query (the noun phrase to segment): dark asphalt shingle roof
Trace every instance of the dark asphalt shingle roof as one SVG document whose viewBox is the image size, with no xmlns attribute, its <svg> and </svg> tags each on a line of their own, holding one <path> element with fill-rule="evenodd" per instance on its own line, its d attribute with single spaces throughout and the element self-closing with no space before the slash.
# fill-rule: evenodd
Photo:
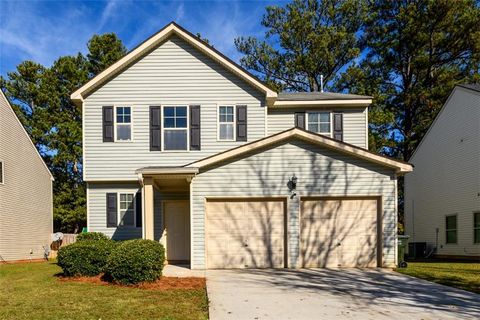
<svg viewBox="0 0 480 320">
<path fill-rule="evenodd" d="M 372 96 L 367 96 L 351 94 L 347 94 L 328 92 L 282 92 L 278 94 L 278 99 L 276 100 L 283 101 L 300 101 L 323 100 L 343 100 L 364 99 L 372 99 Z"/>
<path fill-rule="evenodd" d="M 464 88 L 480 92 L 480 84 L 460 84 L 459 86 Z"/>
</svg>

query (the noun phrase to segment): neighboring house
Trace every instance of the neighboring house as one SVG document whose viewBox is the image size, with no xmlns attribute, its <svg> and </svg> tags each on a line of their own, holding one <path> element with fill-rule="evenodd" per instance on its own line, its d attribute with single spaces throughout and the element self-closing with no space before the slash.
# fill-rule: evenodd
<svg viewBox="0 0 480 320">
<path fill-rule="evenodd" d="M 48 249 L 53 226 L 52 185 L 53 177 L 41 157 L 2 91 L 0 89 L 0 262 L 17 260 L 40 259 L 44 257 L 44 245 Z"/>
<path fill-rule="evenodd" d="M 415 167 L 415 172 L 405 177 L 405 222 L 406 234 L 411 236 L 409 242 L 427 242 L 427 252 L 442 256 L 467 258 L 472 257 L 480 259 L 480 85 L 458 85 L 454 89 L 411 158 L 411 162 Z"/>
<path fill-rule="evenodd" d="M 71 95 L 72 100 L 83 107 L 84 179 L 87 183 L 88 230 L 102 232 L 116 239 L 140 238 L 153 239 L 165 243 L 168 262 L 190 262 L 192 268 L 298 267 L 376 266 L 393 267 L 396 260 L 397 197 L 397 177 L 412 170 L 411 165 L 368 152 L 367 108 L 372 97 L 329 93 L 277 93 L 209 45 L 172 22 Z"/>
</svg>

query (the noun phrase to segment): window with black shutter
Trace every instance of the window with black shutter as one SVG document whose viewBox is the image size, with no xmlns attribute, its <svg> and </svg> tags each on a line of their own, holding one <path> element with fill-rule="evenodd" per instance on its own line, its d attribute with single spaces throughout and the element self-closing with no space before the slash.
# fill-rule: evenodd
<svg viewBox="0 0 480 320">
<path fill-rule="evenodd" d="M 161 107 L 159 106 L 151 106 L 150 109 L 150 150 L 153 151 L 160 151 L 161 149 Z"/>
<path fill-rule="evenodd" d="M 200 150 L 201 148 L 201 122 L 200 109 L 200 105 L 191 105 L 189 109 L 190 109 L 190 150 Z"/>
<path fill-rule="evenodd" d="M 247 106 L 245 105 L 237 105 L 236 108 L 236 140 L 239 141 L 247 141 Z"/>
<path fill-rule="evenodd" d="M 103 136 L 103 142 L 113 142 L 114 140 L 114 110 L 113 106 L 104 106 L 102 108 Z"/>
<path fill-rule="evenodd" d="M 305 112 L 295 112 L 294 117 L 294 124 L 296 128 L 305 129 L 306 127 L 306 121 L 305 116 L 306 116 Z"/>
<path fill-rule="evenodd" d="M 136 227 L 142 227 L 142 192 L 140 191 L 139 190 L 136 194 L 135 198 L 136 204 L 136 213 L 135 211 L 136 217 Z"/>
<path fill-rule="evenodd" d="M 117 227 L 117 194 L 115 193 L 107 193 L 106 196 L 106 203 L 107 223 L 107 227 Z"/>
<path fill-rule="evenodd" d="M 340 141 L 343 141 L 343 114 L 341 113 L 334 113 L 333 116 L 333 138 Z"/>
</svg>

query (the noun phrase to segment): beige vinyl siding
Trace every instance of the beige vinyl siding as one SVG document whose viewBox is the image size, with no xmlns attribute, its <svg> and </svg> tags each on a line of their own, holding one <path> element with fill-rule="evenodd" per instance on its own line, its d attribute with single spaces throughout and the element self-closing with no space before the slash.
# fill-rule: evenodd
<svg viewBox="0 0 480 320">
<path fill-rule="evenodd" d="M 363 148 L 367 148 L 367 108 L 341 108 L 336 107 L 334 110 L 322 108 L 323 109 L 310 107 L 302 108 L 296 107 L 294 108 L 269 108 L 267 117 L 268 121 L 268 135 L 274 134 L 294 127 L 294 113 L 296 112 L 321 111 L 323 110 L 328 111 L 340 111 L 343 113 L 344 131 L 344 142 L 352 144 Z"/>
<path fill-rule="evenodd" d="M 142 237 L 142 228 L 128 227 L 106 228 L 106 193 L 132 193 L 136 194 L 140 190 L 140 186 L 135 183 L 125 183 L 117 182 L 115 183 L 88 183 L 87 189 L 88 195 L 88 230 L 92 232 L 101 232 L 117 240 L 133 239 Z M 188 200 L 189 196 L 187 192 L 183 192 L 161 193 L 155 190 L 154 197 L 154 240 L 161 241 L 164 226 L 163 221 L 162 204 L 162 200 Z"/>
<path fill-rule="evenodd" d="M 131 66 L 84 100 L 84 173 L 86 181 L 101 180 L 136 180 L 135 169 L 147 166 L 160 166 L 183 165 L 216 153 L 244 144 L 236 141 L 225 142 L 217 141 L 217 105 L 222 104 L 246 104 L 248 109 L 248 142 L 265 137 L 265 111 L 263 94 L 226 70 L 217 63 L 204 55 L 179 38 L 173 37 Z M 181 152 L 150 152 L 149 147 L 149 105 L 188 105 L 196 104 L 201 105 L 201 151 Z M 133 142 L 102 143 L 102 107 L 107 105 L 132 106 Z"/>
<path fill-rule="evenodd" d="M 52 202 L 52 182 L 50 174 L 21 125 L 2 93 L 0 93 L 0 159 L 4 164 L 4 184 L 0 184 L 0 261 L 8 260 L 38 259 L 43 258 L 44 250 L 42 246 L 50 246 L 53 223 Z"/>
<path fill-rule="evenodd" d="M 436 228 L 439 228 L 438 241 L 438 254 L 445 255 L 457 255 L 480 256 L 480 244 L 473 244 L 473 212 L 480 210 L 480 93 L 459 87 L 456 87 L 414 155 L 410 161 L 416 169 L 405 177 L 405 220 L 406 234 L 410 235 L 410 241 L 427 242 L 432 249 L 436 243 Z M 445 216 L 457 214 L 457 244 L 446 244 Z"/>
<path fill-rule="evenodd" d="M 383 265 L 389 267 L 395 265 L 396 205 L 395 195 L 396 189 L 396 179 L 393 171 L 375 164 L 297 140 L 274 146 L 267 150 L 261 150 L 257 153 L 201 172 L 192 180 L 192 256 L 192 268 L 205 268 L 205 199 L 218 197 L 223 198 L 244 197 L 280 197 L 287 200 L 288 216 L 287 226 L 288 244 L 287 251 L 289 256 L 288 267 L 298 267 L 299 243 L 299 198 L 310 196 L 381 196 L 383 200 Z M 298 178 L 296 197 L 291 199 L 286 183 L 294 173 Z"/>
</svg>

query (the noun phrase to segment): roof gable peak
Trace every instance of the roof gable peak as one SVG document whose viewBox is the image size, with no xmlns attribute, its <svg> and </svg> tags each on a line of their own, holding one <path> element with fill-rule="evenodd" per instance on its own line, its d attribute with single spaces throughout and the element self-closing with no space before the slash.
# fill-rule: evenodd
<svg viewBox="0 0 480 320">
<path fill-rule="evenodd" d="M 268 86 L 246 70 L 214 48 L 173 21 L 133 49 L 122 58 L 93 78 L 81 87 L 71 94 L 70 98 L 76 103 L 80 103 L 88 96 L 124 70 L 128 66 L 142 58 L 145 53 L 152 51 L 174 34 L 186 41 L 195 48 L 214 60 L 224 67 L 250 84 L 259 90 L 265 93 L 267 101 L 273 101 L 277 96 L 277 92 L 269 88 Z"/>
</svg>

